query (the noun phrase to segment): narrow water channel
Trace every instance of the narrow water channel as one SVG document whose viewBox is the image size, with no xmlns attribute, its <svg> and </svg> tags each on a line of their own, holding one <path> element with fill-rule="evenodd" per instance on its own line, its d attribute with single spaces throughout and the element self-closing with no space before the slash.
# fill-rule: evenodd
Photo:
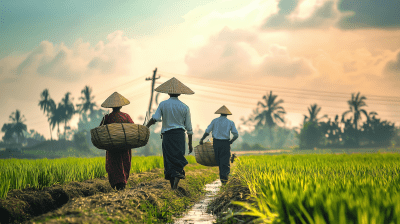
<svg viewBox="0 0 400 224">
<path fill-rule="evenodd" d="M 215 218 L 213 215 L 206 212 L 208 206 L 218 192 L 221 186 L 221 182 L 219 179 L 209 184 L 205 184 L 205 190 L 207 191 L 205 197 L 199 202 L 195 204 L 187 214 L 183 217 L 175 220 L 174 224 L 212 224 L 214 220 L 215 222 Z"/>
</svg>

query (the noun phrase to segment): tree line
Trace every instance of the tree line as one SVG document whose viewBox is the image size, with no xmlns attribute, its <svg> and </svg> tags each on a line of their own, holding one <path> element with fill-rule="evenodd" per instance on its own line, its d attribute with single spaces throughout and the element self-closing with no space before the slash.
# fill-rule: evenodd
<svg viewBox="0 0 400 224">
<path fill-rule="evenodd" d="M 89 146 L 88 139 L 90 143 L 90 129 L 98 126 L 103 116 L 106 111 L 98 107 L 94 100 L 94 96 L 92 96 L 92 88 L 86 85 L 81 92 L 80 103 L 74 105 L 70 92 L 67 92 L 59 103 L 57 104 L 51 97 L 48 89 L 43 90 L 40 95 L 38 105 L 45 115 L 49 124 L 50 137 L 53 141 L 53 131 L 57 126 L 57 140 L 68 140 L 73 139 L 82 144 L 86 149 Z M 26 137 L 29 137 L 44 141 L 44 137 L 33 130 L 30 130 L 31 135 L 27 131 L 26 119 L 18 109 L 9 116 L 11 123 L 5 123 L 1 130 L 4 134 L 2 139 L 4 143 L 13 144 L 20 144 L 26 141 Z M 74 114 L 79 114 L 78 130 L 72 130 L 69 124 Z M 60 125 L 62 125 L 64 130 L 60 132 Z"/>
<path fill-rule="evenodd" d="M 396 145 L 400 145 L 400 129 L 395 127 L 395 123 L 378 118 L 378 113 L 374 111 L 368 112 L 365 110 L 367 98 L 359 93 L 351 93 L 351 99 L 347 101 L 349 109 L 340 115 L 336 115 L 333 120 L 326 115 L 320 116 L 321 107 L 314 103 L 308 107 L 308 114 L 304 114 L 303 124 L 298 128 L 290 129 L 278 124 L 286 124 L 284 116 L 287 113 L 282 105 L 283 99 L 277 100 L 277 96 L 271 91 L 262 97 L 263 101 L 259 101 L 256 107 L 248 119 L 242 118 L 242 125 L 254 128 L 252 130 L 243 132 L 242 144 L 238 149 L 243 150 L 249 149 L 256 150 L 274 148 L 290 147 L 296 145 L 301 149 L 325 148 L 376 147 L 384 147 Z M 255 143 L 251 146 L 249 142 Z"/>
<path fill-rule="evenodd" d="M 258 102 L 256 107 L 247 119 L 242 117 L 239 128 L 242 144 L 234 146 L 237 150 L 253 150 L 276 149 L 292 147 L 309 148 L 320 148 L 329 147 L 333 148 L 348 147 L 376 147 L 400 144 L 400 130 L 391 122 L 377 118 L 378 113 L 373 111 L 369 112 L 365 110 L 367 98 L 359 93 L 351 95 L 351 99 L 347 101 L 349 109 L 331 120 L 327 115 L 320 116 L 321 107 L 316 104 L 308 106 L 308 114 L 304 114 L 304 119 L 300 128 L 287 128 L 285 116 L 286 112 L 283 106 L 284 100 L 279 98 L 270 91 Z M 91 147 L 90 130 L 98 126 L 106 111 L 100 108 L 94 100 L 91 87 L 86 86 L 81 91 L 81 95 L 78 104 L 74 105 L 71 93 L 67 92 L 57 105 L 51 97 L 48 89 L 42 90 L 38 105 L 48 119 L 51 140 L 53 140 L 53 132 L 57 127 L 57 140 L 74 140 L 80 147 L 87 148 Z M 2 139 L 4 143 L 13 144 L 20 144 L 29 139 L 33 139 L 44 142 L 45 138 L 34 130 L 27 131 L 26 119 L 18 109 L 9 116 L 11 123 L 5 123 L 0 131 L 5 133 Z M 144 155 L 151 154 L 157 154 L 162 151 L 158 147 L 162 139 L 152 138 L 148 146 L 136 150 Z M 75 114 L 79 114 L 78 128 L 74 130 L 68 125 Z M 151 131 L 151 135 L 160 135 L 155 132 L 156 125 Z M 158 103 L 159 93 L 155 98 L 156 106 Z M 245 126 L 248 130 L 241 130 L 241 125 Z M 60 125 L 64 127 L 60 132 Z"/>
</svg>

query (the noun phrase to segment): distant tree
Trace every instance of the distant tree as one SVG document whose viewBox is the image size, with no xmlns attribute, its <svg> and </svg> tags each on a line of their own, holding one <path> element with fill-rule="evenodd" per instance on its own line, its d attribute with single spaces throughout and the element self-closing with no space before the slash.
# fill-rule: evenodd
<svg viewBox="0 0 400 224">
<path fill-rule="evenodd" d="M 321 119 L 326 118 L 327 118 L 327 115 L 323 115 L 322 117 L 318 118 L 317 117 L 321 109 L 322 108 L 317 106 L 319 105 L 315 104 L 312 104 L 314 105 L 310 105 L 310 107 L 308 109 L 309 115 L 304 115 L 304 122 L 308 122 L 306 121 L 312 122 L 316 122 L 318 123 Z"/>
<path fill-rule="evenodd" d="M 57 107 L 55 104 L 51 106 L 50 113 L 50 117 L 49 115 L 48 120 L 50 123 L 52 130 L 54 130 L 54 129 L 57 124 L 57 135 L 59 140 L 60 138 L 60 131 L 59 126 L 63 121 L 63 109 L 61 105 L 61 103 L 59 103 Z"/>
<path fill-rule="evenodd" d="M 27 131 L 27 127 L 24 123 L 26 120 L 23 114 L 21 117 L 21 114 L 19 110 L 14 111 L 16 112 L 12 112 L 12 113 L 9 117 L 12 122 L 13 126 L 13 132 L 16 134 L 17 138 L 17 144 L 24 138 L 23 131 Z"/>
<path fill-rule="evenodd" d="M 371 119 L 368 119 L 366 123 L 363 124 L 362 128 L 366 138 L 374 145 L 377 146 L 390 146 L 391 142 L 391 141 L 396 135 L 396 129 L 393 123 L 392 123 L 388 121 L 381 121 L 381 119 L 376 118 L 375 114 Z"/>
<path fill-rule="evenodd" d="M 345 120 L 345 116 L 349 113 L 353 113 L 353 123 L 355 131 L 355 144 L 358 145 L 359 143 L 359 137 L 360 133 L 358 133 L 358 130 L 359 124 L 361 120 L 361 115 L 364 114 L 368 121 L 369 117 L 368 114 L 365 109 L 362 109 L 362 107 L 366 107 L 367 106 L 365 102 L 367 98 L 364 96 L 360 96 L 360 92 L 358 92 L 356 96 L 353 92 L 352 94 L 352 98 L 348 102 L 348 104 L 350 108 L 349 110 L 344 112 L 342 116 L 342 122 L 346 121 Z"/>
<path fill-rule="evenodd" d="M 329 120 L 326 122 L 320 122 L 320 124 L 322 131 L 325 135 L 327 141 L 327 145 L 334 146 L 339 146 L 340 142 L 341 142 L 342 134 L 343 134 L 340 126 L 339 115 L 336 115 L 334 121 L 331 121 L 330 117 Z"/>
<path fill-rule="evenodd" d="M 62 100 L 60 106 L 59 104 L 60 111 L 61 109 L 60 113 L 62 114 L 62 120 L 64 123 L 64 139 L 66 139 L 66 131 L 68 128 L 67 124 L 72 118 L 75 112 L 75 108 L 71 100 L 73 100 L 73 98 L 70 98 L 70 92 L 67 92 Z"/>
<path fill-rule="evenodd" d="M 279 121 L 283 123 L 284 121 L 283 115 L 287 113 L 285 112 L 284 108 L 279 105 L 284 102 L 281 98 L 279 101 L 276 101 L 277 95 L 273 95 L 271 90 L 270 93 L 266 95 L 263 96 L 265 103 L 259 101 L 257 105 L 262 107 L 263 111 L 258 114 L 254 119 L 258 121 L 257 126 L 263 125 L 267 125 L 270 128 L 274 127 Z"/>
<path fill-rule="evenodd" d="M 89 146 L 86 140 L 86 133 L 82 132 L 75 132 L 73 136 L 73 140 L 76 148 L 81 150 L 88 151 L 89 151 Z"/>
<path fill-rule="evenodd" d="M 15 136 L 14 129 L 14 125 L 11 123 L 5 123 L 2 127 L 1 131 L 5 133 L 3 137 L 2 138 L 5 143 L 9 143 L 10 144 L 15 143 L 15 141 L 14 134 Z"/>
<path fill-rule="evenodd" d="M 305 149 L 311 149 L 315 147 L 319 147 L 320 146 L 323 139 L 324 134 L 321 130 L 318 124 L 319 123 L 313 122 L 308 121 L 304 123 L 302 128 L 299 134 L 298 135 L 300 148 Z"/>
<path fill-rule="evenodd" d="M 48 89 L 45 89 L 41 94 L 40 96 L 41 98 L 38 105 L 39 105 L 41 110 L 43 110 L 43 113 L 46 113 L 47 117 L 49 117 L 51 112 L 51 108 L 53 108 L 55 104 L 55 102 L 50 97 Z M 51 141 L 52 139 L 52 131 L 50 121 L 49 123 L 49 127 L 51 136 Z"/>
<path fill-rule="evenodd" d="M 360 131 L 356 129 L 354 123 L 353 118 L 351 118 L 344 120 L 342 116 L 342 123 L 344 124 L 343 133 L 343 137 L 344 145 L 347 147 L 355 147 L 359 146 L 359 139 Z"/>
<path fill-rule="evenodd" d="M 355 127 L 356 130 L 358 130 L 358 126 L 360 121 L 361 121 L 361 115 L 364 114 L 364 115 L 368 120 L 369 118 L 367 111 L 361 108 L 367 106 L 365 102 L 366 99 L 368 99 L 364 96 L 360 96 L 360 92 L 358 92 L 355 96 L 353 92 L 351 100 L 348 101 L 348 104 L 350 109 L 349 110 L 344 112 L 342 116 L 342 121 L 346 120 L 345 119 L 345 117 L 348 113 L 352 113 L 353 115 L 353 123 Z"/>
<path fill-rule="evenodd" d="M 82 91 L 81 92 L 82 96 L 78 99 L 82 100 L 80 104 L 77 104 L 78 112 L 81 114 L 89 112 L 89 117 L 91 117 L 92 116 L 95 109 L 96 108 L 98 107 L 94 101 L 94 96 L 92 96 L 92 88 L 86 85 Z"/>
</svg>

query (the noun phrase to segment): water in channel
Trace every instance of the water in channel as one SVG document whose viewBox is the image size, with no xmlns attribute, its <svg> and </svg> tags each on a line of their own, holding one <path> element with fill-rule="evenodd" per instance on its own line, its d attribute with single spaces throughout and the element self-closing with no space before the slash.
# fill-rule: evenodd
<svg viewBox="0 0 400 224">
<path fill-rule="evenodd" d="M 214 220 L 215 222 L 215 218 L 213 215 L 206 212 L 208 204 L 210 203 L 218 192 L 221 186 L 221 182 L 219 179 L 209 184 L 205 184 L 205 190 L 207 191 L 205 197 L 199 202 L 194 205 L 188 213 L 183 217 L 175 220 L 174 223 L 177 224 L 212 224 Z"/>
</svg>

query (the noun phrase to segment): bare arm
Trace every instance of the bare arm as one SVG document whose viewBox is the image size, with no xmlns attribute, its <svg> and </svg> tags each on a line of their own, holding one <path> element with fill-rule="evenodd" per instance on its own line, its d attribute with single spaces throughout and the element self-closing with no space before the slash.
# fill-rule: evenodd
<svg viewBox="0 0 400 224">
<path fill-rule="evenodd" d="M 147 129 L 148 128 L 152 125 L 156 123 L 156 120 L 152 118 L 150 120 L 146 125 Z"/>
<path fill-rule="evenodd" d="M 192 153 L 193 149 L 192 142 L 192 134 L 188 134 L 188 138 L 189 140 L 188 144 L 189 148 L 189 154 Z"/>
<path fill-rule="evenodd" d="M 201 139 L 200 140 L 199 144 L 202 145 L 204 140 L 209 134 L 210 133 L 205 132 Z"/>
</svg>

